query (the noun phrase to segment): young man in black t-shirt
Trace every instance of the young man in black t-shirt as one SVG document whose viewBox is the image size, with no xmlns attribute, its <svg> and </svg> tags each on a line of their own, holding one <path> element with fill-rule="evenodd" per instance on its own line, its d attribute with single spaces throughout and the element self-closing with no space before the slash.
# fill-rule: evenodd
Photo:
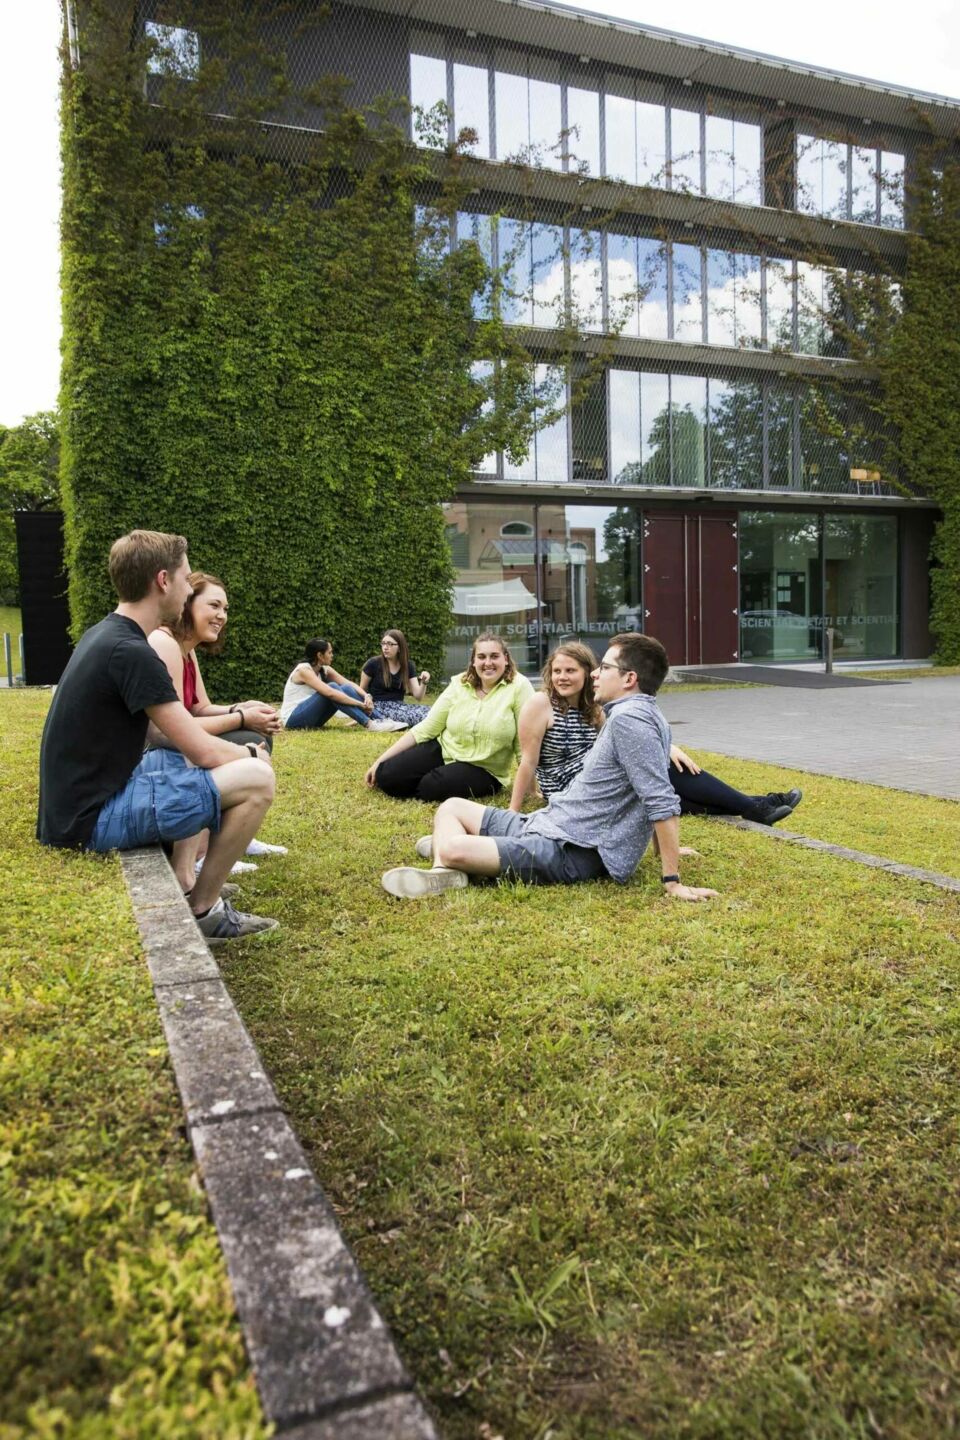
<svg viewBox="0 0 960 1440">
<path fill-rule="evenodd" d="M 206 732 L 181 704 L 166 668 L 146 639 L 157 626 L 177 621 L 191 592 L 185 538 L 139 529 L 113 543 L 109 571 L 120 601 L 115 611 L 84 634 L 62 676 L 47 717 L 41 745 L 37 839 L 48 845 L 105 851 L 184 839 L 208 827 L 212 833 L 205 862 L 188 899 L 202 932 L 212 944 L 274 928 L 276 921 L 237 912 L 219 893 L 233 863 L 242 856 L 272 802 L 276 781 L 265 749 L 252 745 L 241 759 L 236 746 Z M 180 754 L 167 754 L 162 768 L 143 760 L 143 748 L 151 721 Z"/>
</svg>

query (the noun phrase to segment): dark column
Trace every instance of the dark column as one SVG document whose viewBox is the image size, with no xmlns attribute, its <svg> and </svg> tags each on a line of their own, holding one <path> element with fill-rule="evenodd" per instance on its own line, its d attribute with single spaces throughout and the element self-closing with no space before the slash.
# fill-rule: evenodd
<svg viewBox="0 0 960 1440">
<path fill-rule="evenodd" d="M 20 511 L 15 513 L 24 649 L 24 683 L 28 685 L 57 684 L 70 657 L 72 647 L 69 636 L 69 616 L 63 542 L 63 517 L 60 511 Z"/>
<path fill-rule="evenodd" d="M 929 623 L 930 611 L 930 545 L 937 517 L 935 512 L 923 510 L 902 513 L 900 517 L 900 575 L 899 579 L 901 652 L 904 659 L 926 659 L 931 653 L 933 646 Z"/>
</svg>

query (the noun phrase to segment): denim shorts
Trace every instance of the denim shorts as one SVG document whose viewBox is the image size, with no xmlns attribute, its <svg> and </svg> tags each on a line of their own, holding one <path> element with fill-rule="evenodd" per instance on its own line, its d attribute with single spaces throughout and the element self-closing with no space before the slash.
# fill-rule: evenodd
<svg viewBox="0 0 960 1440">
<path fill-rule="evenodd" d="M 533 817 L 494 807 L 486 807 L 481 821 L 480 834 L 495 840 L 500 858 L 501 875 L 533 884 L 569 884 L 609 877 L 597 849 L 537 834 L 526 834 L 527 822 Z"/>
<path fill-rule="evenodd" d="M 188 838 L 206 828 L 217 831 L 220 825 L 220 795 L 210 771 L 192 766 L 179 752 L 162 749 L 148 751 L 124 788 L 114 794 L 102 807 L 87 848 L 94 851 L 124 850 Z"/>
</svg>

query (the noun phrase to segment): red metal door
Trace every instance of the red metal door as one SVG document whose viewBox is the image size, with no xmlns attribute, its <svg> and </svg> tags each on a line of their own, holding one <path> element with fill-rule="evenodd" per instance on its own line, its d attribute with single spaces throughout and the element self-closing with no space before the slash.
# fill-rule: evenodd
<svg viewBox="0 0 960 1440">
<path fill-rule="evenodd" d="M 686 524 L 684 515 L 643 514 L 643 579 L 644 633 L 659 639 L 664 646 L 672 664 L 687 664 L 687 602 Z"/>
<path fill-rule="evenodd" d="M 643 523 L 643 582 L 644 632 L 661 640 L 673 665 L 732 663 L 738 659 L 739 597 L 737 517 L 733 514 L 670 514 L 645 513 Z"/>
<path fill-rule="evenodd" d="M 699 517 L 698 549 L 700 634 L 701 664 L 732 663 L 739 659 L 739 607 L 738 532 L 736 515 L 711 515 Z"/>
</svg>

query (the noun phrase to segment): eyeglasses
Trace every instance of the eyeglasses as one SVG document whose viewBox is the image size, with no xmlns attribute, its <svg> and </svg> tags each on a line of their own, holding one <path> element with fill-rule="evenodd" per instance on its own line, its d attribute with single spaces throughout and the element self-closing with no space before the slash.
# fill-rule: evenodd
<svg viewBox="0 0 960 1440">
<path fill-rule="evenodd" d="M 628 667 L 623 666 L 616 662 L 600 661 L 597 666 L 597 670 L 601 671 L 609 669 L 617 670 L 623 673 L 629 673 Z"/>
</svg>

